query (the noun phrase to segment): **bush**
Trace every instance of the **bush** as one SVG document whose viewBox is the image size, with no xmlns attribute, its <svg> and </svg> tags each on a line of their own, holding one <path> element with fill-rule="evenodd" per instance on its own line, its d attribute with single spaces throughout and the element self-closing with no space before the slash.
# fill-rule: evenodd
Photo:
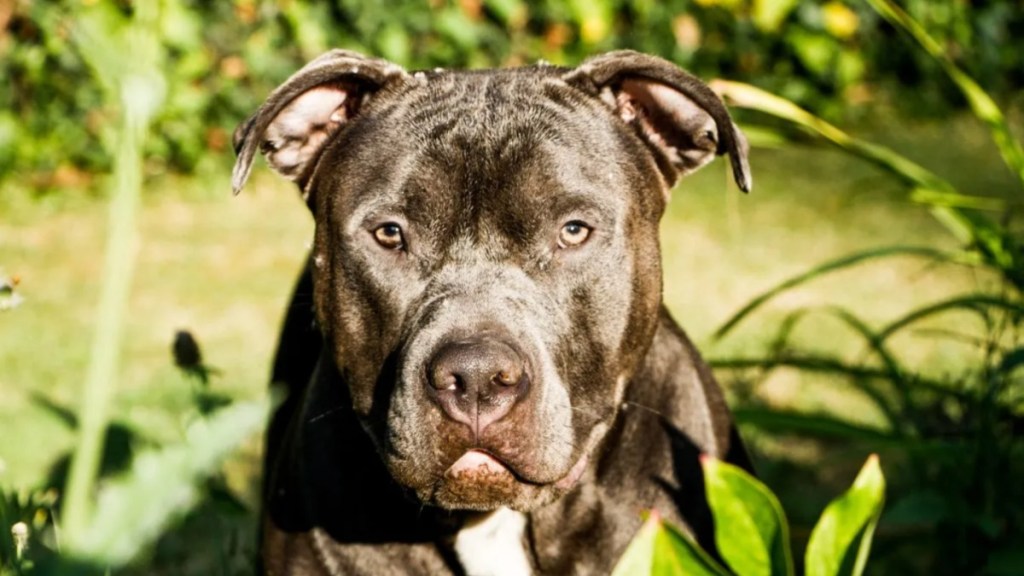
<svg viewBox="0 0 1024 576">
<path fill-rule="evenodd" d="M 893 85 L 892 99 L 912 111 L 943 112 L 955 90 L 934 60 L 908 48 L 865 3 L 834 0 L 671 0 L 665 3 L 636 0 L 563 1 L 479 0 L 446 1 L 392 0 L 386 7 L 349 0 L 237 0 L 230 2 L 162 1 L 156 32 L 168 55 L 160 65 L 168 86 L 166 103 L 155 121 L 155 137 L 146 142 L 150 169 L 192 173 L 208 159 L 220 159 L 229 154 L 231 130 L 259 104 L 258 100 L 303 63 L 330 47 L 345 47 L 380 55 L 409 67 L 515 65 L 543 58 L 558 64 L 574 64 L 595 51 L 626 47 L 662 55 L 704 76 L 721 75 L 760 86 L 827 117 L 838 118 L 872 99 L 887 98 L 878 85 Z M 75 187 L 112 168 L 112 158 L 99 143 L 109 140 L 116 112 L 106 104 L 73 40 L 80 29 L 71 0 L 15 4 L 0 42 L 0 75 L 8 89 L 0 93 L 0 179 L 13 177 L 36 189 Z M 906 6 L 942 44 L 997 93 L 1011 94 L 1024 84 L 1024 55 L 1010 40 L 1024 23 L 1024 14 L 1009 0 L 984 2 L 969 9 L 958 0 L 910 0 Z M 123 14 L 130 14 L 137 4 L 126 0 L 114 3 Z"/>
</svg>

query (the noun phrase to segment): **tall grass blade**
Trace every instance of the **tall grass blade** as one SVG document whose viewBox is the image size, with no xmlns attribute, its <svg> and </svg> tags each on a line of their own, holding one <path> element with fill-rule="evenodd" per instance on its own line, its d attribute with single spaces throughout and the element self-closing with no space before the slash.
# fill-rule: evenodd
<svg viewBox="0 0 1024 576">
<path fill-rule="evenodd" d="M 916 309 L 893 321 L 878 331 L 877 336 L 879 342 L 883 342 L 904 327 L 932 316 L 950 311 L 961 310 L 982 314 L 991 309 L 996 309 L 1020 316 L 1024 316 L 1024 305 L 1011 299 L 990 294 L 980 293 L 954 297 Z"/>
<path fill-rule="evenodd" d="M 806 130 L 847 152 L 868 161 L 898 177 L 908 186 L 922 188 L 950 195 L 959 196 L 955 188 L 939 176 L 888 148 L 858 139 L 785 99 L 748 84 L 717 79 L 710 83 L 711 87 L 733 106 L 755 110 L 789 122 Z"/>
<path fill-rule="evenodd" d="M 830 438 L 860 441 L 874 446 L 901 447 L 905 439 L 890 432 L 847 422 L 830 415 L 801 413 L 793 410 L 758 408 L 739 408 L 732 411 L 736 422 L 740 424 L 751 425 L 766 431 L 789 434 L 802 434 L 822 438 Z"/>
<path fill-rule="evenodd" d="M 1024 186 L 1024 150 L 1011 132 L 1004 116 L 998 106 L 978 84 L 958 67 L 941 45 L 931 37 L 923 27 L 900 7 L 890 0 L 866 0 L 884 19 L 907 33 L 933 58 L 939 63 L 964 95 L 975 115 L 989 127 L 994 141 L 1007 166 L 1016 174 L 1020 182 Z"/>
<path fill-rule="evenodd" d="M 871 399 L 879 410 L 884 413 L 889 423 L 895 425 L 900 419 L 898 412 L 891 404 L 891 395 L 888 390 L 878 390 L 878 381 L 895 378 L 897 373 L 893 372 L 891 366 L 885 366 L 889 378 L 862 378 L 854 374 L 841 374 L 849 377 L 851 384 Z M 813 308 L 804 308 L 793 311 L 784 318 L 768 356 L 774 358 L 784 358 L 792 355 L 792 351 L 787 342 L 789 335 L 796 327 L 796 321 L 822 310 Z M 825 311 L 837 315 L 836 311 L 826 307 Z M 867 339 L 872 336 L 863 336 Z M 771 369 L 767 365 L 765 369 Z"/>
<path fill-rule="evenodd" d="M 893 246 L 859 252 L 826 262 L 798 275 L 788 279 L 754 298 L 731 317 L 713 333 L 714 340 L 719 340 L 728 334 L 745 318 L 764 304 L 776 296 L 790 289 L 832 272 L 857 265 L 868 261 L 900 255 L 920 256 L 945 261 L 953 261 L 953 257 L 945 252 L 931 248 L 921 247 Z"/>
<path fill-rule="evenodd" d="M 735 370 L 750 369 L 770 370 L 777 368 L 792 368 L 804 371 L 823 374 L 845 376 L 856 380 L 879 379 L 887 379 L 891 376 L 887 370 L 850 363 L 831 356 L 811 354 L 791 354 L 779 355 L 766 358 L 721 358 L 709 360 L 709 364 L 716 369 L 731 369 Z M 911 382 L 913 386 L 949 396 L 962 401 L 970 400 L 969 395 L 950 388 L 948 382 L 928 378 L 915 374 Z"/>
<path fill-rule="evenodd" d="M 929 205 L 934 217 L 965 245 L 974 242 L 984 235 L 984 230 L 993 226 L 983 218 L 963 212 L 965 208 L 999 209 L 1003 202 L 989 198 L 962 194 L 950 183 L 923 167 L 888 148 L 870 143 L 856 138 L 789 101 L 747 84 L 722 80 L 713 80 L 710 86 L 732 105 L 758 111 L 789 122 L 830 143 L 849 154 L 867 161 L 899 179 L 911 192 L 912 199 Z"/>
</svg>

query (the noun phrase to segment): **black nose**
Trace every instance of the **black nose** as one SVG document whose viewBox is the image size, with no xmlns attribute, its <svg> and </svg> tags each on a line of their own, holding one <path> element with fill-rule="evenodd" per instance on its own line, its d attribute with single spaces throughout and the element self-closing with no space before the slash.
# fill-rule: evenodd
<svg viewBox="0 0 1024 576">
<path fill-rule="evenodd" d="M 450 418 L 468 425 L 478 437 L 487 426 L 507 415 L 516 402 L 525 395 L 529 387 L 529 380 L 521 354 L 509 344 L 495 339 L 476 339 L 445 344 L 437 351 L 428 366 L 429 391 Z"/>
</svg>

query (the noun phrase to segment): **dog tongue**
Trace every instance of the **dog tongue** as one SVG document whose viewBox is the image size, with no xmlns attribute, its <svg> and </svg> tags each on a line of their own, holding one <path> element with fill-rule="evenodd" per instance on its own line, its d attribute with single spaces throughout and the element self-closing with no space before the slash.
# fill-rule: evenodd
<svg viewBox="0 0 1024 576">
<path fill-rule="evenodd" d="M 492 473 L 509 473 L 508 469 L 496 459 L 483 451 L 477 450 L 469 450 L 458 459 L 446 472 L 450 475 L 457 475 L 465 473 L 481 474 Z"/>
</svg>

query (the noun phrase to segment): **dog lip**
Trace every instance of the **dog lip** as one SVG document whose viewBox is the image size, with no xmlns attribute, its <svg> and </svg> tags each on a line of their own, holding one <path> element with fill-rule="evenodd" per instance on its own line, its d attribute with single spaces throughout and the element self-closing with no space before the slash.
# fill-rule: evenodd
<svg viewBox="0 0 1024 576">
<path fill-rule="evenodd" d="M 514 475 L 508 466 L 489 453 L 479 449 L 471 449 L 466 452 L 449 467 L 444 474 L 447 476 L 456 476 L 468 473 L 473 474 L 509 474 Z"/>
<path fill-rule="evenodd" d="M 467 451 L 459 458 L 445 471 L 444 475 L 449 478 L 454 478 L 465 475 L 476 476 L 499 476 L 510 475 L 517 481 L 524 484 L 539 486 L 546 485 L 551 485 L 560 490 L 568 490 L 574 487 L 584 473 L 589 462 L 588 453 L 583 453 L 569 471 L 562 477 L 552 482 L 537 482 L 524 477 L 517 473 L 513 468 L 491 453 L 482 449 L 474 448 Z"/>
<path fill-rule="evenodd" d="M 589 460 L 587 453 L 584 453 L 565 476 L 555 482 L 554 485 L 557 489 L 564 490 L 568 490 L 575 486 L 585 471 Z"/>
</svg>

